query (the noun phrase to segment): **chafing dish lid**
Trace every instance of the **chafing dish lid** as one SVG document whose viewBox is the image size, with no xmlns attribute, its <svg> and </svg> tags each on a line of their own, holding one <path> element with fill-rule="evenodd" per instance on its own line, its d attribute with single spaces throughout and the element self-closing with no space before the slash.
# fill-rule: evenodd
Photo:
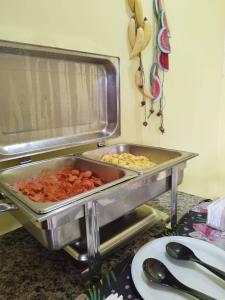
<svg viewBox="0 0 225 300">
<path fill-rule="evenodd" d="M 119 94 L 119 58 L 60 49 L 0 41 L 0 107 L 0 161 L 3 161 L 25 156 L 97 142 L 120 135 Z"/>
</svg>

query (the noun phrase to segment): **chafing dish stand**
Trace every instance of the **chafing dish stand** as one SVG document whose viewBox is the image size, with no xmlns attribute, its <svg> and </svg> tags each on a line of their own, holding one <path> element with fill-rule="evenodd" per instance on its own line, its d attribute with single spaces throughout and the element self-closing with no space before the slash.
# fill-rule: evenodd
<svg viewBox="0 0 225 300">
<path fill-rule="evenodd" d="M 0 101 L 1 108 L 0 113 L 0 192 L 5 200 L 0 203 L 0 212 L 8 211 L 37 239 L 46 247 L 53 250 L 64 249 L 69 253 L 73 251 L 71 247 L 81 237 L 86 240 L 87 258 L 90 276 L 95 276 L 101 272 L 100 229 L 108 224 L 134 211 L 150 200 L 171 189 L 171 226 L 175 228 L 177 221 L 177 186 L 182 182 L 184 169 L 187 161 L 197 154 L 141 145 L 124 144 L 114 145 L 109 149 L 104 145 L 106 140 L 120 136 L 120 58 L 55 48 L 4 41 L 0 41 L 0 86 L 1 90 Z M 52 203 L 35 203 L 13 188 L 14 183 L 41 174 L 43 170 L 56 171 L 69 165 L 85 170 L 89 169 L 106 180 L 106 184 L 74 197 Z M 152 161 L 156 163 L 154 167 L 146 170 L 138 171 L 100 162 L 98 155 L 102 155 L 102 151 L 117 153 L 129 152 L 138 155 L 145 155 L 150 157 Z M 147 226 L 149 217 L 138 223 L 138 230 Z M 88 152 L 85 145 L 95 147 L 99 145 L 104 146 L 94 150 L 95 154 Z M 70 155 L 59 156 L 56 151 L 68 151 Z M 80 223 L 84 223 L 85 234 Z M 51 152 L 54 158 L 49 158 Z"/>
</svg>

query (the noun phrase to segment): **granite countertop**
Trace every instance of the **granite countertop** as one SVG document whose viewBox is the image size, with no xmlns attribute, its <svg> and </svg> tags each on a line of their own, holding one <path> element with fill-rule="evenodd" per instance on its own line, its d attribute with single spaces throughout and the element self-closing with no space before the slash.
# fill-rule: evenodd
<svg viewBox="0 0 225 300">
<path fill-rule="evenodd" d="M 24 229 L 21 228 L 0 237 L 0 299 L 20 300 L 29 299 L 31 300 L 36 299 L 40 300 L 49 299 L 75 299 L 85 288 L 80 279 L 79 269 L 76 261 L 67 254 L 64 250 L 54 251 L 47 250 Z M 117 251 L 103 260 L 103 270 L 108 270 L 114 267 L 120 261 L 127 257 L 132 252 L 140 247 L 152 238 L 155 233 L 150 229 L 125 247 Z M 180 217 L 192 207 L 201 201 L 202 198 L 184 193 L 178 192 L 178 217 Z M 151 201 L 151 206 L 167 212 L 169 211 L 170 201 L 170 193 L 168 192 Z"/>
</svg>

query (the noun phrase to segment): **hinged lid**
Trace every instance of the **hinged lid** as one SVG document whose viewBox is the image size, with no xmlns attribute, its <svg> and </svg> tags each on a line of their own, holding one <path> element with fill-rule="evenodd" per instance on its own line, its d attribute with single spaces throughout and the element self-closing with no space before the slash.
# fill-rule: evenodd
<svg viewBox="0 0 225 300">
<path fill-rule="evenodd" d="M 23 44 L 0 41 L 0 161 L 3 161 L 44 152 L 71 147 L 83 144 L 98 142 L 120 135 L 119 74 L 119 58 L 60 49 Z"/>
</svg>

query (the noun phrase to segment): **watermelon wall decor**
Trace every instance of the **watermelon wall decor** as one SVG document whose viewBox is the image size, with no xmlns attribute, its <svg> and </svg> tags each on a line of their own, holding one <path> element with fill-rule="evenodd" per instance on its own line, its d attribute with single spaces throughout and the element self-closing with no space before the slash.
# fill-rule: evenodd
<svg viewBox="0 0 225 300">
<path fill-rule="evenodd" d="M 164 53 L 160 51 L 158 53 L 157 61 L 159 68 L 163 71 L 167 71 L 165 72 L 169 71 L 169 55 L 168 53 Z"/>
<path fill-rule="evenodd" d="M 161 52 L 166 53 L 170 53 L 171 51 L 171 49 L 169 39 L 169 33 L 167 27 L 162 27 L 164 28 L 161 28 L 158 34 L 157 38 L 158 46 L 161 51 Z"/>
<path fill-rule="evenodd" d="M 156 115 L 160 118 L 160 124 L 159 129 L 163 135 L 165 131 L 164 126 L 164 115 L 163 111 L 164 107 L 163 101 L 164 101 L 163 97 L 164 93 L 163 91 L 164 77 L 164 72 L 169 72 L 169 54 L 171 53 L 170 36 L 170 31 L 168 26 L 167 17 L 165 11 L 163 0 L 153 0 L 153 7 L 155 18 L 156 35 L 155 38 L 154 52 L 153 54 L 154 60 L 150 72 L 150 81 L 151 91 L 154 98 L 152 101 L 152 105 L 159 102 L 159 109 Z M 154 111 L 153 107 L 150 111 Z"/>
</svg>

